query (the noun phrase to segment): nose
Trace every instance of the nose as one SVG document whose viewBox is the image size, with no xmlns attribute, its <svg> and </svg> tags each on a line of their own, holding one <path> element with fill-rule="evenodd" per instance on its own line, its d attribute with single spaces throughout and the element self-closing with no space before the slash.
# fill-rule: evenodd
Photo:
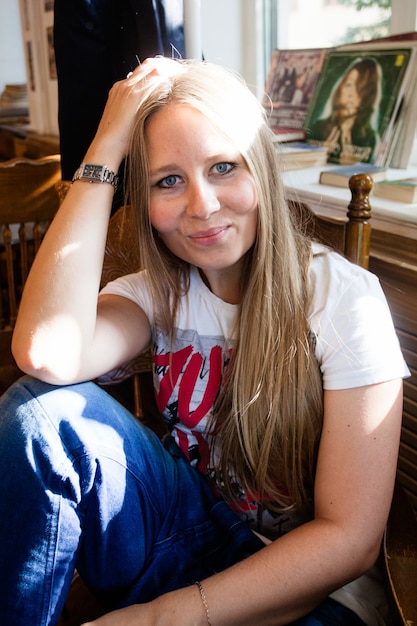
<svg viewBox="0 0 417 626">
<path fill-rule="evenodd" d="M 205 220 L 210 218 L 211 215 L 220 209 L 221 204 L 215 188 L 210 182 L 201 180 L 195 180 L 188 184 L 186 203 L 186 212 L 189 217 L 191 217 Z"/>
</svg>

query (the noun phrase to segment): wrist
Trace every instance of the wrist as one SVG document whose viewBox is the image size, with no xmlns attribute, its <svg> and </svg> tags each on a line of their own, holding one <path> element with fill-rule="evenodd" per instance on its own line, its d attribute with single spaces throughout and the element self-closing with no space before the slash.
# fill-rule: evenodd
<svg viewBox="0 0 417 626">
<path fill-rule="evenodd" d="M 127 149 L 124 143 L 116 136 L 102 136 L 97 134 L 89 146 L 81 162 L 105 164 L 113 171 L 117 172 L 126 156 Z"/>
<path fill-rule="evenodd" d="M 199 590 L 196 584 L 192 585 L 168 592 L 158 597 L 151 602 L 153 609 L 153 619 L 156 621 L 149 622 L 159 626 L 180 626 L 189 625 L 208 626 L 206 611 L 203 606 Z"/>
<path fill-rule="evenodd" d="M 78 180 L 91 183 L 101 183 L 110 184 L 116 191 L 119 178 L 117 174 L 106 165 L 98 164 L 90 162 L 83 162 L 76 171 L 72 179 L 72 183 Z"/>
<path fill-rule="evenodd" d="M 201 582 L 197 581 L 194 583 L 198 590 L 201 601 L 205 616 L 206 620 L 207 626 L 211 626 L 210 615 L 208 603 L 203 586 L 202 586 Z"/>
</svg>

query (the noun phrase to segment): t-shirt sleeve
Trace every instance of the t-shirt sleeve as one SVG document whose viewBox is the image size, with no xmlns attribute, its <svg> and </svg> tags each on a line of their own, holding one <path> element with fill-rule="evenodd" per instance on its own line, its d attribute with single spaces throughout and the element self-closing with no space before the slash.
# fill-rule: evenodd
<svg viewBox="0 0 417 626">
<path fill-rule="evenodd" d="M 382 382 L 410 375 L 403 357 L 388 304 L 377 277 L 337 255 L 330 253 L 316 256 L 312 276 L 313 300 L 310 320 L 311 326 L 316 342 L 316 353 L 322 372 L 324 388 L 330 390 L 352 388 Z"/>
<path fill-rule="evenodd" d="M 138 272 L 121 277 L 107 283 L 100 292 L 100 294 L 111 294 L 121 296 L 133 301 L 141 307 L 147 316 L 152 327 L 154 319 L 154 314 L 146 270 Z"/>
</svg>

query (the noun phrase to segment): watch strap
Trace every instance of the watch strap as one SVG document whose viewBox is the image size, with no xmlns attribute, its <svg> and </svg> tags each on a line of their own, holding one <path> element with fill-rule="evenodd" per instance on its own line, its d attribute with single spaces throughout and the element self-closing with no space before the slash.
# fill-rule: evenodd
<svg viewBox="0 0 417 626">
<path fill-rule="evenodd" d="M 116 191 L 119 178 L 117 174 L 109 169 L 106 165 L 100 165 L 88 163 L 82 163 L 73 175 L 72 181 L 81 180 L 93 183 L 110 183 Z"/>
</svg>

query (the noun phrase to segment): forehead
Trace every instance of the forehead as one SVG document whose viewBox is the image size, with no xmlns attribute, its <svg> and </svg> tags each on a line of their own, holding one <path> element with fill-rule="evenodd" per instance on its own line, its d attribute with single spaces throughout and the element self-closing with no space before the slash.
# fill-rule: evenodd
<svg viewBox="0 0 417 626">
<path fill-rule="evenodd" d="M 348 73 L 345 78 L 344 83 L 355 82 L 357 80 L 359 73 L 357 69 L 351 69 Z"/>
<path fill-rule="evenodd" d="M 232 141 L 215 123 L 199 110 L 189 105 L 176 103 L 172 103 L 155 112 L 148 120 L 145 131 L 146 143 L 150 159 L 163 156 L 169 153 L 185 154 L 192 149 L 192 154 L 197 155 L 201 153 L 222 150 L 238 150 Z"/>
</svg>

